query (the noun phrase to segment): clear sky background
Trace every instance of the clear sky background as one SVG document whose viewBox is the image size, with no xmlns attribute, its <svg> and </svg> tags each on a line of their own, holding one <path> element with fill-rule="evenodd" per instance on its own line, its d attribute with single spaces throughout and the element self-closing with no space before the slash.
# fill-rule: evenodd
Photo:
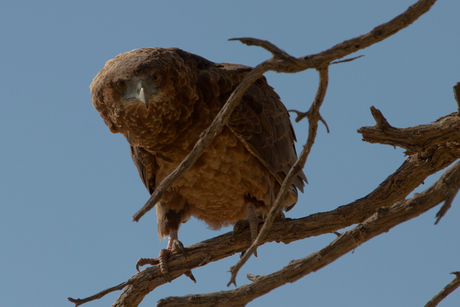
<svg viewBox="0 0 460 307">
<path fill-rule="evenodd" d="M 317 53 L 345 40 L 363 34 L 402 12 L 416 0 L 369 1 L 312 0 L 304 1 L 5 1 L 0 4 L 0 141 L 0 306 L 72 306 L 66 297 L 83 298 L 125 281 L 135 273 L 135 263 L 139 257 L 156 257 L 167 241 L 158 242 L 155 212 L 151 211 L 136 224 L 131 219 L 149 197 L 130 158 L 128 145 L 123 136 L 111 134 L 91 104 L 89 85 L 106 61 L 121 53 L 142 47 L 178 47 L 216 62 L 231 62 L 254 66 L 271 56 L 264 49 L 226 40 L 235 37 L 254 37 L 268 40 L 295 56 Z M 460 80 L 460 0 L 442 0 L 413 24 L 390 38 L 355 54 L 366 56 L 352 62 L 331 66 L 329 87 L 321 112 L 332 130 L 328 135 L 322 124 L 305 169 L 309 183 L 297 206 L 286 215 L 295 218 L 333 209 L 367 195 L 405 161 L 402 149 L 362 142 L 358 128 L 375 125 L 369 109 L 372 105 L 381 110 L 391 124 L 398 127 L 426 124 L 457 110 L 451 87 Z M 439 207 L 372 240 L 323 269 L 276 290 L 252 302 L 247 306 L 422 306 L 455 277 L 450 272 L 459 270 L 460 239 L 459 234 L 460 200 L 456 198 L 451 209 L 436 227 L 433 219 Z M 238 286 L 247 283 L 246 274 L 265 275 L 283 267 L 291 260 L 301 258 L 329 244 L 336 236 L 331 234 L 285 245 L 273 243 L 258 248 L 259 257 L 251 259 L 238 275 Z M 228 269 L 237 262 L 239 255 L 193 270 L 197 284 L 183 276 L 149 294 L 140 306 L 153 306 L 163 297 L 227 290 Z M 307 110 L 314 97 L 318 81 L 316 70 L 293 74 L 266 73 L 267 78 L 289 109 Z M 182 226 L 179 237 L 186 246 L 231 230 L 211 231 L 203 223 L 194 219 Z M 116 292 L 84 306 L 110 306 L 121 292 Z M 307 121 L 294 125 L 300 145 L 306 142 Z M 439 305 L 445 307 L 459 306 L 460 294 L 458 290 Z M 422 188 L 427 188 L 439 175 L 428 178 Z"/>
</svg>

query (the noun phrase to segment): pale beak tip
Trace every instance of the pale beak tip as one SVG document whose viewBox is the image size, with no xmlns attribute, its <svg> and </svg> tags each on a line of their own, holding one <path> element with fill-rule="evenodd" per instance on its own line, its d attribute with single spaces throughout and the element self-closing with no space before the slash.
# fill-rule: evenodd
<svg viewBox="0 0 460 307">
<path fill-rule="evenodd" d="M 145 104 L 147 108 L 149 107 L 149 103 L 147 98 L 146 95 L 145 91 L 143 87 L 141 87 L 139 91 L 139 99 Z"/>
</svg>

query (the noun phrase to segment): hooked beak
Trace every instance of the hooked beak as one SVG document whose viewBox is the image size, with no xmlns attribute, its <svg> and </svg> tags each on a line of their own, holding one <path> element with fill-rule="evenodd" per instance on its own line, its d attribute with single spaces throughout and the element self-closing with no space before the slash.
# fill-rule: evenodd
<svg viewBox="0 0 460 307">
<path fill-rule="evenodd" d="M 149 109 L 149 101 L 154 95 L 158 94 L 158 90 L 155 84 L 149 85 L 149 83 L 143 80 L 138 80 L 133 82 L 127 80 L 127 88 L 124 90 L 122 92 L 124 102 L 130 102 L 134 101 L 141 102 Z"/>
<path fill-rule="evenodd" d="M 146 105 L 146 106 L 148 110 L 149 104 L 149 100 L 151 95 L 148 94 L 146 85 L 145 84 L 142 80 L 137 83 L 137 98 Z"/>
</svg>

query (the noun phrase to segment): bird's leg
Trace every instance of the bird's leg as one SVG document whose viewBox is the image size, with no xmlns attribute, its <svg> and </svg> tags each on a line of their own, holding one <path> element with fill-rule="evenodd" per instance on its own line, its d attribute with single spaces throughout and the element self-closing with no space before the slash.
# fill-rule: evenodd
<svg viewBox="0 0 460 307">
<path fill-rule="evenodd" d="M 247 214 L 246 219 L 248 220 L 250 229 L 251 239 L 253 243 L 257 237 L 258 233 L 258 227 L 260 222 L 263 222 L 258 217 L 255 209 L 255 205 L 251 203 L 249 203 L 247 207 Z"/>
<path fill-rule="evenodd" d="M 160 250 L 159 258 L 159 263 L 160 269 L 164 276 L 166 280 L 166 281 L 171 282 L 171 280 L 168 269 L 167 264 L 167 259 L 170 253 L 174 251 L 178 252 L 183 253 L 184 249 L 183 244 L 178 240 L 178 236 L 177 231 L 171 231 L 169 235 L 167 248 L 165 249 Z"/>
<path fill-rule="evenodd" d="M 248 202 L 247 207 L 247 211 L 246 218 L 243 220 L 238 220 L 235 224 L 233 230 L 233 235 L 240 232 L 249 226 L 250 229 L 251 239 L 253 243 L 257 237 L 258 233 L 258 228 L 259 224 L 263 222 L 263 219 L 260 219 L 257 215 L 256 209 L 255 205 L 251 202 Z M 257 258 L 257 253 L 255 250 L 254 254 Z"/>
<path fill-rule="evenodd" d="M 178 230 L 174 230 L 169 233 L 168 244 L 166 249 L 161 249 L 158 258 L 140 258 L 136 264 L 136 268 L 139 272 L 139 267 L 149 264 L 152 265 L 159 265 L 161 271 L 165 277 L 166 281 L 171 282 L 171 278 L 169 274 L 167 263 L 167 259 L 169 255 L 173 252 L 185 254 L 185 250 L 183 245 L 178 239 Z M 192 281 L 197 282 L 193 275 L 191 271 L 188 271 L 183 274 L 189 277 Z"/>
</svg>

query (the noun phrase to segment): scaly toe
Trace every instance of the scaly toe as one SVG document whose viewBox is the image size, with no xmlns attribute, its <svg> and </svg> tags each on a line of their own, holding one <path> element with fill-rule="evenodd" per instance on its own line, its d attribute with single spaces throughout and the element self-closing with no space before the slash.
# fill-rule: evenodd
<svg viewBox="0 0 460 307">
<path fill-rule="evenodd" d="M 160 262 L 158 258 L 141 258 L 137 261 L 136 265 L 136 269 L 139 273 L 140 272 L 139 267 L 149 264 L 153 266 L 159 264 Z"/>
<path fill-rule="evenodd" d="M 166 281 L 169 282 L 171 282 L 171 278 L 169 274 L 169 271 L 167 265 L 167 259 L 169 255 L 171 252 L 171 250 L 167 249 L 164 249 L 160 250 L 159 258 L 159 263 L 160 269 L 164 276 Z"/>
<path fill-rule="evenodd" d="M 172 252 L 180 253 L 181 254 L 185 254 L 185 250 L 184 246 L 181 241 L 177 240 L 175 240 L 173 241 Z"/>
<path fill-rule="evenodd" d="M 235 224 L 233 228 L 233 233 L 232 231 L 233 239 L 234 239 L 236 234 L 238 234 L 242 232 L 245 229 L 249 227 L 249 221 L 246 219 L 242 219 L 244 220 L 238 220 Z"/>
</svg>

